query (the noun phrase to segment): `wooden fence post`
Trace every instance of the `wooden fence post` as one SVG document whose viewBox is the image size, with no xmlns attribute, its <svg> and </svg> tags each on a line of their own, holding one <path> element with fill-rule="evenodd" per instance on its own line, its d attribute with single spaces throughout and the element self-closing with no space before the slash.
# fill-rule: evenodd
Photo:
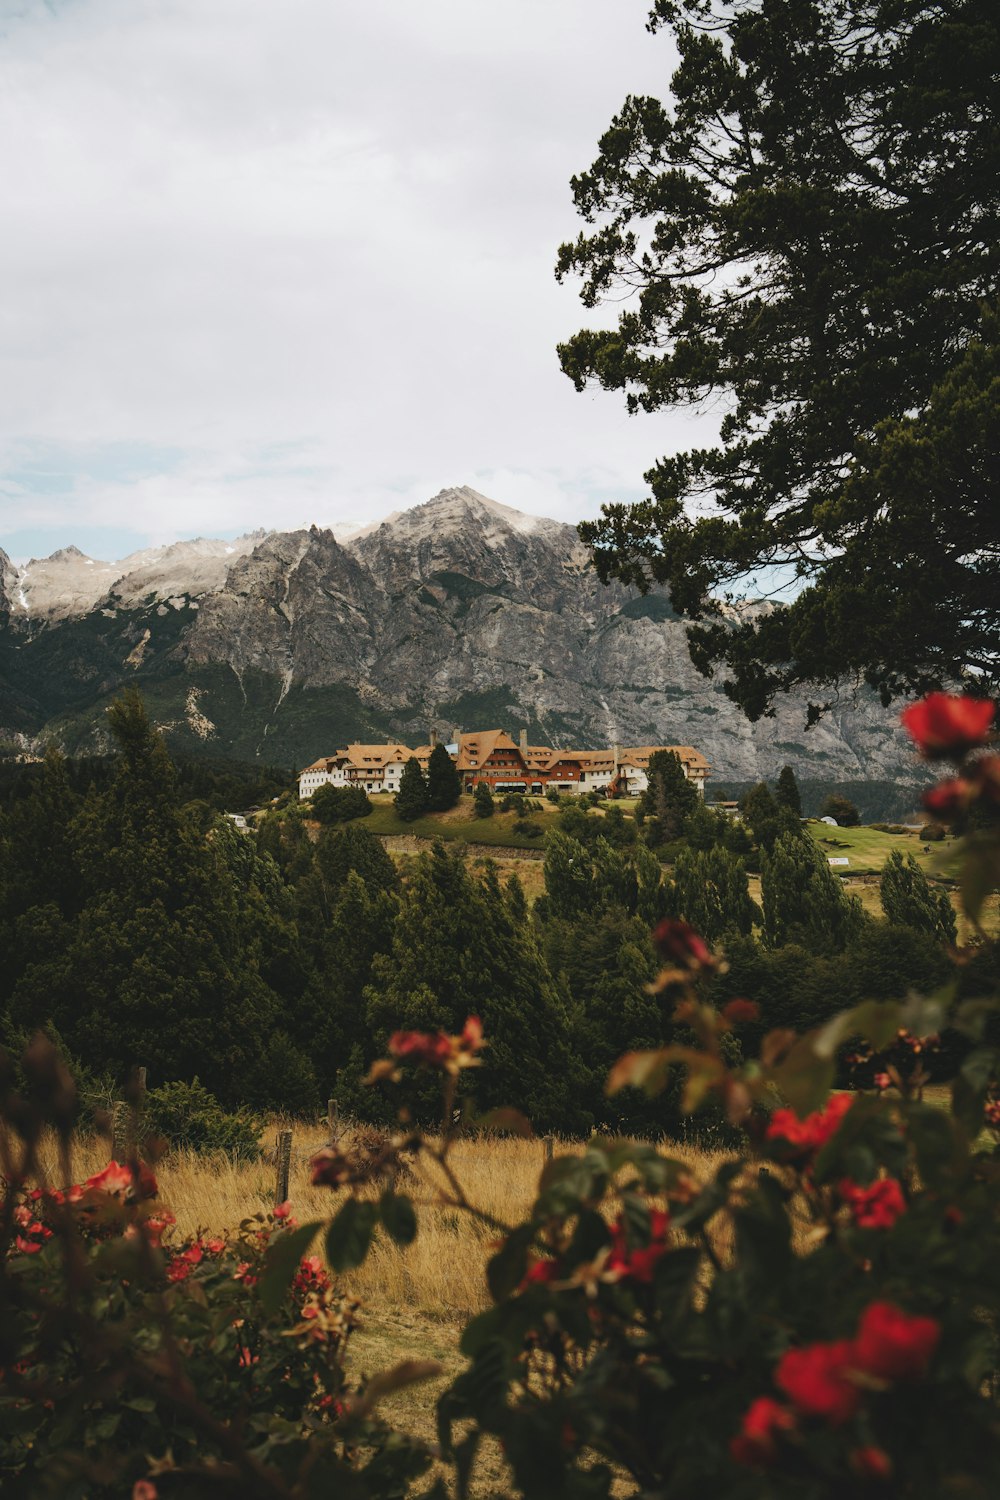
<svg viewBox="0 0 1000 1500">
<path fill-rule="evenodd" d="M 122 1100 L 115 1100 L 112 1105 L 112 1126 L 111 1159 L 117 1162 L 124 1162 L 128 1154 L 129 1117 L 128 1105 Z"/>
<path fill-rule="evenodd" d="M 338 1108 L 336 1099 L 332 1097 L 328 1099 L 327 1110 L 327 1115 L 329 1135 L 329 1140 L 332 1142 L 337 1139 L 338 1131 Z"/>
<path fill-rule="evenodd" d="M 554 1149 L 554 1137 L 550 1134 L 544 1137 L 545 1151 L 545 1157 L 547 1161 L 553 1159 Z"/>
<path fill-rule="evenodd" d="M 136 1155 L 138 1149 L 145 1103 L 147 1070 L 145 1066 L 138 1066 L 133 1069 L 132 1077 L 127 1092 L 127 1109 L 125 1150 L 130 1157 Z"/>
<path fill-rule="evenodd" d="M 292 1137 L 292 1130 L 284 1130 L 278 1133 L 276 1160 L 276 1173 L 275 1206 L 282 1204 L 288 1200 Z"/>
</svg>

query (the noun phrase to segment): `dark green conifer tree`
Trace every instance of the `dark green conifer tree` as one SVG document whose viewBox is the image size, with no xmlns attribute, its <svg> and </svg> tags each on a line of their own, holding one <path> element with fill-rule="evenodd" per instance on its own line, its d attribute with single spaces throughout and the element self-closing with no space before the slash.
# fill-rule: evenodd
<svg viewBox="0 0 1000 1500">
<path fill-rule="evenodd" d="M 423 815 L 428 810 L 428 795 L 427 784 L 416 757 L 411 757 L 405 765 L 400 781 L 399 790 L 395 796 L 394 801 L 396 812 L 403 821 L 411 822 Z"/>
<path fill-rule="evenodd" d="M 761 876 L 764 940 L 772 948 L 798 943 L 816 954 L 841 952 L 859 933 L 866 920 L 860 901 L 846 894 L 841 883 L 811 838 L 786 833 L 778 836 L 770 853 L 763 856 Z"/>
<path fill-rule="evenodd" d="M 436 744 L 432 750 L 428 765 L 427 784 L 427 804 L 430 811 L 443 812 L 454 806 L 460 800 L 462 789 L 462 781 L 454 762 L 444 745 Z"/>
<path fill-rule="evenodd" d="M 552 829 L 547 836 L 544 870 L 545 892 L 542 914 L 547 918 L 574 920 L 592 910 L 596 897 L 593 864 L 589 853 L 583 844 L 557 829 Z"/>
<path fill-rule="evenodd" d="M 779 775 L 774 796 L 778 806 L 787 808 L 799 819 L 802 815 L 802 809 L 800 792 L 794 770 L 791 765 L 785 765 Z"/>
<path fill-rule="evenodd" d="M 719 845 L 707 850 L 682 850 L 675 861 L 672 901 L 675 914 L 688 922 L 712 945 L 729 933 L 748 936 L 759 913 L 750 896 L 746 870 L 743 862 Z"/>
<path fill-rule="evenodd" d="M 954 909 L 947 891 L 934 889 L 912 855 L 893 850 L 886 861 L 880 879 L 880 899 L 886 919 L 891 924 L 907 927 L 932 934 L 945 944 L 954 944 L 957 938 L 957 927 Z"/>
<path fill-rule="evenodd" d="M 92 798 L 74 826 L 85 899 L 66 952 L 54 962 L 45 954 L 23 975 L 11 1004 L 12 1019 L 25 1027 L 53 1022 L 72 1053 L 93 1069 L 108 1068 L 122 1081 L 136 1063 L 148 1066 L 151 1083 L 198 1076 L 224 1103 L 241 1099 L 275 1019 L 277 1000 L 242 951 L 238 893 L 218 847 L 194 828 L 179 803 L 174 768 L 159 735 L 150 726 L 139 694 L 133 689 L 112 705 L 107 716 L 119 750 L 114 782 L 104 794 Z"/>
<path fill-rule="evenodd" d="M 550 977 L 529 924 L 518 922 L 491 867 L 480 881 L 471 878 L 461 857 L 437 842 L 429 854 L 418 857 L 405 890 L 390 953 L 376 956 L 366 997 L 368 1018 L 376 1049 L 383 1048 L 389 1033 L 399 1028 L 459 1030 L 470 1013 L 481 1016 L 489 1042 L 482 1069 L 471 1070 L 463 1083 L 473 1091 L 479 1109 L 508 1104 L 523 1110 L 538 1128 L 570 1132 L 588 1128 L 589 1122 L 578 1102 L 583 1074 L 569 1044 L 574 1019 L 566 997 Z M 440 1105 L 436 1088 L 430 1087 L 417 1106 L 429 1120 Z"/>
<path fill-rule="evenodd" d="M 650 757 L 647 773 L 648 787 L 641 795 L 640 805 L 646 818 L 654 825 L 646 834 L 651 843 L 668 843 L 681 836 L 687 818 L 695 811 L 700 799 L 697 789 L 686 776 L 679 756 L 674 751 L 657 751 Z"/>
<path fill-rule="evenodd" d="M 485 818 L 493 816 L 494 810 L 494 799 L 488 783 L 483 780 L 476 783 L 473 799 L 473 808 L 476 818 Z"/>
</svg>

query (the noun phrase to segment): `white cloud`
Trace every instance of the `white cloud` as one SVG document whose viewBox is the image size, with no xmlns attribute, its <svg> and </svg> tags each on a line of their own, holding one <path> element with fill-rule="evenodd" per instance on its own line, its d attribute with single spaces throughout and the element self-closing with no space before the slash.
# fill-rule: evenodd
<svg viewBox="0 0 1000 1500">
<path fill-rule="evenodd" d="M 0 394 L 8 442 L 0 455 L 14 476 L 0 507 L 0 528 L 36 524 L 123 527 L 154 537 L 371 517 L 458 483 L 472 483 L 504 501 L 570 519 L 595 510 L 599 499 L 641 494 L 641 473 L 658 455 L 691 441 L 692 417 L 627 418 L 615 394 L 577 395 L 558 369 L 554 344 L 593 318 L 552 275 L 557 243 L 578 233 L 567 180 L 594 158 L 598 138 L 628 91 L 664 93 L 672 62 L 667 38 L 645 34 L 646 0 L 366 0 L 362 6 L 310 0 L 93 0 L 9 6 L 0 0 L 0 198 L 2 202 Z M 37 454 L 56 454 L 66 482 L 37 486 L 17 465 Z"/>
</svg>

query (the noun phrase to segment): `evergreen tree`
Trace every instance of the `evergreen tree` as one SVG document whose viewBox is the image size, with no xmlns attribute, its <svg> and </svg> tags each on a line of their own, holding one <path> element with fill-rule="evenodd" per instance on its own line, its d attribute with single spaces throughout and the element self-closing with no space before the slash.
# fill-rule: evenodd
<svg viewBox="0 0 1000 1500">
<path fill-rule="evenodd" d="M 686 820 L 697 808 L 700 798 L 697 788 L 688 780 L 679 756 L 674 751 L 657 751 L 650 757 L 647 773 L 647 789 L 641 794 L 640 805 L 646 818 L 653 822 L 652 836 L 647 833 L 650 843 L 659 842 L 668 843 L 679 837 L 683 831 Z"/>
<path fill-rule="evenodd" d="M 584 845 L 557 829 L 552 829 L 547 836 L 544 869 L 545 894 L 542 914 L 547 918 L 574 920 L 592 910 L 595 900 L 594 868 L 590 855 Z"/>
<path fill-rule="evenodd" d="M 815 953 L 839 953 L 858 935 L 865 921 L 863 909 L 857 898 L 847 896 L 840 881 L 812 840 L 796 834 L 779 834 L 770 853 L 763 855 L 761 877 L 764 939 L 770 948 L 798 943 Z"/>
<path fill-rule="evenodd" d="M 667 891 L 663 881 L 663 873 L 659 862 L 647 844 L 640 842 L 634 847 L 633 856 L 638 881 L 637 900 L 637 914 L 647 931 L 653 928 L 667 912 Z"/>
<path fill-rule="evenodd" d="M 474 815 L 478 818 L 485 818 L 493 816 L 494 810 L 494 799 L 488 783 L 484 781 L 478 781 L 475 787 L 473 802 Z"/>
<path fill-rule="evenodd" d="M 707 805 L 700 797 L 698 804 L 686 820 L 684 827 L 684 836 L 689 848 L 707 851 L 723 841 L 728 830 L 728 820 L 725 814 Z"/>
<path fill-rule="evenodd" d="M 740 800 L 739 807 L 744 823 L 751 833 L 754 843 L 760 850 L 769 852 L 780 835 L 797 835 L 801 832 L 798 821 L 787 809 L 779 806 L 766 783 L 762 782 L 751 788 Z"/>
<path fill-rule="evenodd" d="M 796 777 L 792 766 L 785 764 L 779 775 L 775 792 L 775 800 L 778 806 L 787 808 L 799 819 L 802 815 L 802 809 L 800 793 Z"/>
<path fill-rule="evenodd" d="M 396 1028 L 459 1030 L 469 1013 L 481 1016 L 489 1042 L 482 1069 L 471 1070 L 462 1083 L 474 1092 L 479 1109 L 508 1104 L 525 1111 L 537 1127 L 569 1132 L 588 1128 L 589 1122 L 579 1103 L 583 1073 L 568 1044 L 573 1017 L 567 1000 L 549 974 L 529 924 L 518 923 L 491 866 L 481 881 L 472 880 L 460 855 L 450 853 L 437 841 L 429 854 L 418 857 L 405 890 L 389 953 L 375 957 L 372 982 L 366 991 L 367 1014 L 376 1052 Z M 431 1120 L 440 1102 L 433 1084 L 419 1096 L 418 1110 Z"/>
<path fill-rule="evenodd" d="M 395 864 L 380 839 L 361 823 L 352 823 L 341 830 L 321 832 L 314 856 L 315 869 L 325 885 L 328 901 L 332 903 L 351 871 L 358 873 L 370 891 L 395 891 L 398 887 L 399 879 Z"/>
<path fill-rule="evenodd" d="M 4 954 L 0 970 L 0 1015 L 26 970 L 36 965 L 51 966 L 63 963 L 86 894 L 76 845 L 75 822 L 83 806 L 83 799 L 71 789 L 66 760 L 57 752 L 49 751 L 39 774 L 31 780 L 29 791 L 15 802 L 8 813 L 0 816 L 0 950 Z M 43 1017 L 35 1015 L 31 1020 L 36 1025 Z"/>
<path fill-rule="evenodd" d="M 720 845 L 708 850 L 684 850 L 679 854 L 674 867 L 674 880 L 671 901 L 675 914 L 688 922 L 712 945 L 728 933 L 748 936 L 759 913 L 750 896 L 746 870 L 742 862 Z"/>
<path fill-rule="evenodd" d="M 41 951 L 22 976 L 11 1002 L 11 1020 L 28 1028 L 52 1021 L 74 1055 L 92 1068 L 110 1068 L 121 1081 L 136 1063 L 147 1065 L 154 1080 L 192 1079 L 196 1074 L 225 1102 L 239 1099 L 261 1056 L 262 1040 L 273 1027 L 278 1003 L 241 944 L 239 897 L 231 873 L 217 843 L 194 830 L 179 801 L 174 768 L 159 735 L 150 726 L 139 694 L 133 690 L 111 705 L 107 719 L 120 749 L 113 782 L 106 792 L 90 799 L 74 826 L 85 901 L 66 949 L 55 956 Z"/>
<path fill-rule="evenodd" d="M 678 63 L 666 104 L 644 94 L 629 97 L 602 138 L 596 161 L 572 180 L 585 231 L 560 248 L 558 273 L 579 275 L 585 306 L 618 302 L 617 323 L 582 330 L 559 348 L 562 367 L 580 391 L 592 382 L 622 393 L 630 410 L 682 409 L 725 391 L 727 412 L 714 445 L 668 455 L 646 472 L 652 496 L 580 527 L 603 580 L 666 585 L 675 612 L 706 622 L 688 632 L 692 658 L 702 671 L 726 663 L 726 691 L 755 719 L 790 686 L 863 676 L 884 698 L 974 674 L 981 685 L 1000 676 L 1000 558 L 996 546 L 1000 346 L 995 248 L 1000 238 L 1000 151 L 996 99 L 1000 14 L 994 0 L 796 0 L 654 0 L 649 30 L 668 29 Z M 717 602 L 738 580 L 775 561 L 793 565 L 801 585 L 793 600 L 733 626 Z"/>
<path fill-rule="evenodd" d="M 893 850 L 886 861 L 880 879 L 880 898 L 886 920 L 891 924 L 930 933 L 943 943 L 954 944 L 957 938 L 957 925 L 953 907 L 947 891 L 934 889 L 912 855 Z"/>
<path fill-rule="evenodd" d="M 461 777 L 451 756 L 443 745 L 437 743 L 432 750 L 429 761 L 427 779 L 427 806 L 430 811 L 443 812 L 454 806 L 460 800 L 462 789 Z"/>
<path fill-rule="evenodd" d="M 425 813 L 428 807 L 428 793 L 426 781 L 416 758 L 411 756 L 405 765 L 400 781 L 399 789 L 394 798 L 394 803 L 397 814 L 404 821 L 409 822 L 414 821 Z"/>
</svg>

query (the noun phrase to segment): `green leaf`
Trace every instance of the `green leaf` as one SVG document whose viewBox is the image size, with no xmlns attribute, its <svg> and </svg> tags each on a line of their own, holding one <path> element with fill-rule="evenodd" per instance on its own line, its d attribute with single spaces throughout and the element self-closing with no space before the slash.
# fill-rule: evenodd
<svg viewBox="0 0 1000 1500">
<path fill-rule="evenodd" d="M 379 1211 L 375 1203 L 351 1197 L 347 1200 L 328 1228 L 325 1243 L 327 1257 L 331 1265 L 337 1273 L 353 1269 L 362 1264 L 367 1254 Z"/>
<path fill-rule="evenodd" d="M 885 1002 L 869 1000 L 858 1005 L 849 1013 L 852 1019 L 852 1030 L 869 1042 L 876 1051 L 881 1050 L 889 1044 L 896 1035 L 901 1024 L 899 1003 L 894 1001 Z"/>
<path fill-rule="evenodd" d="M 490 1291 L 495 1302 L 501 1302 L 519 1286 L 527 1270 L 527 1253 L 535 1234 L 534 1223 L 518 1226 L 508 1237 L 500 1249 L 490 1260 L 487 1267 L 487 1279 Z"/>
<path fill-rule="evenodd" d="M 406 1246 L 412 1243 L 417 1233 L 417 1219 L 413 1204 L 409 1196 L 394 1193 L 391 1189 L 387 1189 L 382 1196 L 379 1207 L 382 1222 L 392 1239 L 398 1244 Z"/>
<path fill-rule="evenodd" d="M 263 1271 L 258 1282 L 258 1295 L 266 1312 L 273 1313 L 280 1307 L 302 1258 L 308 1251 L 316 1234 L 321 1226 L 319 1221 L 314 1221 L 292 1230 L 285 1230 L 273 1237 L 265 1253 Z"/>
<path fill-rule="evenodd" d="M 816 1052 L 814 1044 L 815 1033 L 799 1039 L 770 1075 L 786 1105 L 792 1108 L 801 1118 L 821 1108 L 827 1099 L 835 1074 L 835 1063 L 833 1055 L 823 1056 Z"/>
<path fill-rule="evenodd" d="M 905 1122 L 915 1153 L 920 1176 L 925 1185 L 937 1191 L 954 1189 L 961 1180 L 968 1156 L 950 1116 L 936 1107 L 925 1104 L 911 1104 L 906 1107 Z"/>
<path fill-rule="evenodd" d="M 1000 886 L 1000 842 L 985 833 L 969 836 L 965 843 L 964 857 L 960 868 L 959 883 L 963 909 L 971 921 L 978 927 L 982 908 L 988 896 Z"/>
<path fill-rule="evenodd" d="M 984 1103 L 988 1087 L 1000 1064 L 1000 1053 L 993 1047 L 982 1047 L 970 1052 L 963 1062 L 952 1088 L 952 1106 L 954 1115 L 964 1128 L 971 1139 L 975 1139 L 982 1127 Z"/>
<path fill-rule="evenodd" d="M 791 1259 L 791 1227 L 786 1206 L 788 1194 L 777 1179 L 764 1172 L 760 1176 L 755 1190 L 747 1195 L 743 1207 L 733 1213 L 739 1262 L 750 1283 L 766 1286 L 782 1276 Z"/>
</svg>

